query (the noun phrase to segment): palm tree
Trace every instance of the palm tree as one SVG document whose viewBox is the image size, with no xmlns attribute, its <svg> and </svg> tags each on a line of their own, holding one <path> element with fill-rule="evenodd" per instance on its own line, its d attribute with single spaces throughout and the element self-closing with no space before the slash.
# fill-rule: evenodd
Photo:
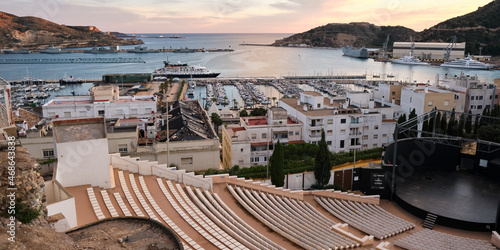
<svg viewBox="0 0 500 250">
<path fill-rule="evenodd" d="M 206 102 L 206 97 L 204 97 L 202 98 L 203 102 L 203 106 L 206 110 L 206 104 L 205 100 Z"/>
<path fill-rule="evenodd" d="M 272 97 L 273 102 L 273 106 L 277 105 L 276 104 L 275 105 L 277 97 Z"/>
<path fill-rule="evenodd" d="M 236 108 L 234 109 L 238 108 L 238 101 L 235 99 L 233 99 L 233 108 Z"/>
<path fill-rule="evenodd" d="M 255 97 L 253 99 L 252 97 L 253 107 L 256 105 L 257 105 L 258 99 L 257 100 Z"/>
</svg>

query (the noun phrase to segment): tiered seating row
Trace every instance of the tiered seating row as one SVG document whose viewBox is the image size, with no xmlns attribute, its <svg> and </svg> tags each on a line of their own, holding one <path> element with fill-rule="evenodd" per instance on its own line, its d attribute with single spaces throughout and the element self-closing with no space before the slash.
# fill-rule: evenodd
<svg viewBox="0 0 500 250">
<path fill-rule="evenodd" d="M 194 189 L 194 193 L 190 186 L 186 186 L 188 193 L 198 206 L 210 217 L 217 223 L 220 223 L 225 230 L 234 233 L 234 237 L 238 238 L 241 242 L 251 244 L 247 247 L 254 249 L 282 249 L 281 247 L 254 230 L 252 231 L 242 225 L 240 218 L 235 215 L 229 215 L 213 198 L 208 190 L 204 190 L 208 193 L 207 197 L 211 199 L 212 203 L 207 199 L 199 189 Z"/>
<path fill-rule="evenodd" d="M 161 222 L 154 213 L 144 199 L 138 188 L 138 187 L 135 181 L 135 178 L 133 174 L 129 174 L 129 177 L 131 184 L 133 190 L 141 205 L 144 209 L 150 218 L 157 221 Z"/>
<path fill-rule="evenodd" d="M 92 187 L 86 189 L 92 206 L 95 213 L 99 221 L 106 218 L 103 213 L 95 196 L 94 191 Z"/>
<path fill-rule="evenodd" d="M 391 214 L 381 208 L 377 205 L 336 199 L 327 198 L 321 197 L 322 198 L 315 197 L 315 200 L 326 210 L 341 220 L 363 232 L 370 234 L 379 239 L 383 239 L 414 228 L 415 225 Z"/>
<path fill-rule="evenodd" d="M 116 200 L 125 216 L 132 216 L 132 215 L 128 209 L 126 205 L 121 197 L 119 193 L 113 193 L 113 196 L 114 194 Z"/>
<path fill-rule="evenodd" d="M 218 241 L 214 238 L 208 233 L 204 230 L 193 220 L 192 220 L 190 216 L 185 213 L 181 206 L 175 201 L 173 197 L 172 197 L 160 178 L 157 178 L 157 181 L 162 191 L 167 199 L 174 208 L 179 215 L 192 227 L 206 239 L 217 247 L 221 249 L 230 249 L 225 246 L 225 245 Z"/>
<path fill-rule="evenodd" d="M 112 217 L 117 217 L 119 216 L 114 207 L 108 195 L 107 191 L 103 190 L 100 191 L 106 206 Z"/>
<path fill-rule="evenodd" d="M 139 182 L 142 189 L 146 197 L 151 205 L 155 210 L 158 214 L 165 222 L 182 240 L 196 249 L 203 249 L 199 245 L 181 230 L 161 209 L 157 204 L 153 197 L 151 195 L 144 180 L 143 176 L 139 176 Z M 187 248 L 187 246 L 184 242 L 184 248 Z"/>
<path fill-rule="evenodd" d="M 238 202 L 263 223 L 293 242 L 305 248 L 310 249 L 346 248 L 358 246 L 359 244 L 329 229 L 332 224 L 327 226 L 322 225 L 314 219 L 315 217 L 308 214 L 299 214 L 294 211 L 304 211 L 299 208 L 286 208 L 284 203 L 279 203 L 273 195 L 261 193 L 260 195 L 255 191 L 251 191 L 237 187 L 228 186 L 229 190 Z"/>
<path fill-rule="evenodd" d="M 136 214 L 136 215 L 141 217 L 145 217 L 145 216 L 137 205 L 130 192 L 129 191 L 128 187 L 126 182 L 122 171 L 119 171 L 118 174 L 121 186 L 127 200 Z"/>
<path fill-rule="evenodd" d="M 498 249 L 487 241 L 467 238 L 452 235 L 427 229 L 423 229 L 423 230 L 401 239 L 396 241 L 394 244 L 399 247 L 406 249 L 413 250 L 427 249 L 440 250 L 475 250 L 473 249 L 482 250 L 493 250 Z"/>
</svg>

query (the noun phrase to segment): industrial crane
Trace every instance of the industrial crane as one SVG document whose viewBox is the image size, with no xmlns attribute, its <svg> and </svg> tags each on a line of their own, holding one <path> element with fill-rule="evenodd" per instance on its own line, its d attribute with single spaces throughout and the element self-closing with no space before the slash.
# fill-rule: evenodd
<svg viewBox="0 0 500 250">
<path fill-rule="evenodd" d="M 448 62 L 449 60 L 450 55 L 454 45 L 456 45 L 457 37 L 455 36 L 454 35 L 451 41 L 447 46 L 445 49 L 444 60 L 444 62 Z"/>
<path fill-rule="evenodd" d="M 387 37 L 383 45 L 383 57 L 382 55 L 383 61 L 387 61 L 388 59 L 388 51 L 387 53 L 389 39 L 389 35 L 387 35 Z"/>
</svg>

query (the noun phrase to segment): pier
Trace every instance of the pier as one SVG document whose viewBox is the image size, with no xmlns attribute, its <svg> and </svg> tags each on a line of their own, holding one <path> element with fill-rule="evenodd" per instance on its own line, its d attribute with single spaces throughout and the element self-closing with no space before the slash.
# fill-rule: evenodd
<svg viewBox="0 0 500 250">
<path fill-rule="evenodd" d="M 0 59 L 0 64 L 61 64 L 82 63 L 145 63 L 144 59 L 138 58 L 70 58 L 66 59 Z"/>
</svg>

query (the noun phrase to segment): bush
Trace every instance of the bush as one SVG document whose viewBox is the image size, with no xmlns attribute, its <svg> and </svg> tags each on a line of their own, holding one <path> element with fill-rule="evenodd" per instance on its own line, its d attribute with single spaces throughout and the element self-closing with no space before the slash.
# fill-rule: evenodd
<svg viewBox="0 0 500 250">
<path fill-rule="evenodd" d="M 18 199 L 16 203 L 15 213 L 16 219 L 23 223 L 29 223 L 35 219 L 39 216 L 41 211 L 42 211 L 42 205 L 41 205 L 37 208 L 35 208 L 31 207 L 24 203 L 23 203 L 21 199 Z"/>
</svg>

